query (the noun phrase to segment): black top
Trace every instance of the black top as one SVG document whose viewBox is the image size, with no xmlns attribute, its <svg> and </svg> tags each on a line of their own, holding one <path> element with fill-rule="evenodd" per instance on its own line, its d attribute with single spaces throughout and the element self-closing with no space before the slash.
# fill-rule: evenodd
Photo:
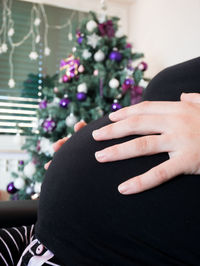
<svg viewBox="0 0 200 266">
<path fill-rule="evenodd" d="M 53 160 L 46 174 L 42 189 L 39 205 L 38 220 L 36 227 L 36 237 L 45 245 L 67 266 L 92 265 L 124 266 L 133 265 L 200 265 L 200 202 L 199 198 L 200 184 L 200 176 L 194 175 L 182 175 L 158 187 L 139 194 L 126 196 L 119 193 L 117 188 L 120 183 L 134 176 L 142 173 L 168 159 L 167 153 L 114 162 L 104 163 L 97 162 L 94 155 L 96 151 L 111 145 L 135 138 L 137 136 L 131 136 L 119 139 L 99 142 L 95 141 L 92 136 L 92 131 L 105 125 L 111 123 L 106 115 L 105 117 L 90 123 L 72 136 L 55 155 Z M 191 61 L 164 70 L 153 79 L 146 91 L 144 99 L 155 100 L 178 100 L 182 91 L 200 91 L 200 57 Z"/>
</svg>

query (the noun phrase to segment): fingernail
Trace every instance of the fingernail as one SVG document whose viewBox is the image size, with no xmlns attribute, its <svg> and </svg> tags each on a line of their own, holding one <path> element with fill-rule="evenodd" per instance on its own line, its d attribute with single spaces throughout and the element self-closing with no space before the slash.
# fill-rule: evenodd
<svg viewBox="0 0 200 266">
<path fill-rule="evenodd" d="M 128 191 L 128 187 L 124 182 L 122 185 L 121 183 L 118 187 L 119 192 L 122 194 L 126 194 Z"/>
<path fill-rule="evenodd" d="M 99 130 L 94 130 L 92 133 L 94 139 L 95 139 L 101 136 L 101 132 L 100 134 Z"/>
<path fill-rule="evenodd" d="M 96 152 L 95 155 L 96 159 L 101 162 L 105 160 L 105 154 L 102 152 Z"/>
</svg>

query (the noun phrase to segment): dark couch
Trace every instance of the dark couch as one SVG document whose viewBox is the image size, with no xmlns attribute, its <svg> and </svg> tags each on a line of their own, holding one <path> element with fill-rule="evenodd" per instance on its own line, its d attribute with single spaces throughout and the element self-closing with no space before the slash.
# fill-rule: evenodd
<svg viewBox="0 0 200 266">
<path fill-rule="evenodd" d="M 19 200 L 15 201 L 0 201 L 0 228 L 6 228 L 16 226 L 14 227 L 25 225 L 30 225 L 35 223 L 37 218 L 37 212 L 38 200 Z"/>
</svg>

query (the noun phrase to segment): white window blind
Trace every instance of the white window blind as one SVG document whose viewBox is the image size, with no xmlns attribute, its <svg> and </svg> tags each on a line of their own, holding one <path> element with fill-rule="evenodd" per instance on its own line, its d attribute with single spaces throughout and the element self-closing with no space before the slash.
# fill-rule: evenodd
<svg viewBox="0 0 200 266">
<path fill-rule="evenodd" d="M 13 55 L 14 77 L 16 84 L 14 88 L 9 88 L 8 83 L 10 76 L 10 69 L 9 60 L 10 48 L 8 43 L 8 52 L 0 54 L 0 134 L 13 134 L 17 133 L 16 125 L 23 127 L 32 127 L 32 123 L 36 118 L 36 111 L 38 107 L 38 102 L 42 95 L 42 83 L 43 77 L 47 75 L 52 76 L 59 72 L 59 64 L 61 59 L 67 57 L 72 51 L 75 33 L 78 26 L 87 13 L 45 5 L 44 8 L 47 19 L 50 26 L 48 32 L 48 46 L 51 50 L 50 56 L 44 56 L 44 38 L 45 24 L 43 19 L 41 16 L 40 35 L 41 40 L 36 46 L 36 50 L 39 56 L 38 60 L 30 60 L 29 55 L 32 50 L 32 37 L 28 38 L 21 46 L 16 48 Z M 30 29 L 31 9 L 34 4 L 27 2 L 15 1 L 12 2 L 12 18 L 14 21 L 14 27 L 15 33 L 13 37 L 13 42 L 20 42 Z M 0 30 L 3 17 L 2 11 L 3 9 L 3 1 L 0 1 Z M 73 40 L 69 40 L 69 33 L 72 33 Z M 66 27 L 61 27 L 59 26 L 66 25 Z"/>
</svg>

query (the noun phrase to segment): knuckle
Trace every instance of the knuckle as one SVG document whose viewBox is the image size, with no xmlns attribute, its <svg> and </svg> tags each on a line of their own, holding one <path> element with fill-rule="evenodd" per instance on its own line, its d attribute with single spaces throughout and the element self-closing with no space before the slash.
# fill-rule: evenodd
<svg viewBox="0 0 200 266">
<path fill-rule="evenodd" d="M 136 142 L 136 149 L 142 153 L 144 153 L 148 152 L 149 146 L 149 142 L 147 138 L 138 138 Z"/>
<path fill-rule="evenodd" d="M 163 183 L 167 181 L 168 179 L 168 177 L 166 169 L 160 167 L 156 169 L 155 168 L 154 174 L 155 178 L 161 182 L 159 183 Z"/>
</svg>

